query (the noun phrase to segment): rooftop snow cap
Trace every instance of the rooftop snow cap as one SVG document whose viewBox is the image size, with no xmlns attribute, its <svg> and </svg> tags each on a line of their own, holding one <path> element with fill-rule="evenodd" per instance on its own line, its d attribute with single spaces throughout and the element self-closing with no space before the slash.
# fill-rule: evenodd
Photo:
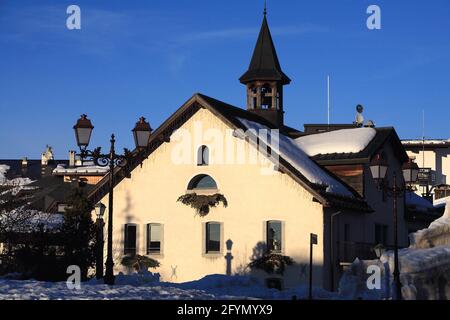
<svg viewBox="0 0 450 320">
<path fill-rule="evenodd" d="M 283 84 L 289 84 L 291 80 L 289 78 L 282 70 L 278 59 L 273 41 L 270 32 L 265 13 L 262 24 L 262 25 L 249 67 L 248 69 L 239 79 L 241 83 L 245 84 L 252 81 L 259 80 L 279 81 Z"/>
</svg>

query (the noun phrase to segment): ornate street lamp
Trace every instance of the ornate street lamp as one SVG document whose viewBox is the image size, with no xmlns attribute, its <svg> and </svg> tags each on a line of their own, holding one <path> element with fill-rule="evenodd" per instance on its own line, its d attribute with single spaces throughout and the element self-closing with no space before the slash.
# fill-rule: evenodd
<svg viewBox="0 0 450 320">
<path fill-rule="evenodd" d="M 397 186 L 397 176 L 395 170 L 393 173 L 393 182 L 391 187 L 386 183 L 384 181 L 388 167 L 387 163 L 382 159 L 381 155 L 377 154 L 370 163 L 370 168 L 373 178 L 376 182 L 379 189 L 384 191 L 389 196 L 393 198 L 394 245 L 394 272 L 393 272 L 396 291 L 396 299 L 400 300 L 402 298 L 398 256 L 398 228 L 397 205 L 397 199 L 404 196 L 404 192 L 410 189 L 408 185 L 414 184 L 417 179 L 418 171 L 418 166 L 410 159 L 406 163 L 402 165 L 403 183 Z"/>
<path fill-rule="evenodd" d="M 375 253 L 378 259 L 382 256 L 385 251 L 385 247 L 380 243 L 376 245 L 373 249 L 373 250 Z"/>
<path fill-rule="evenodd" d="M 95 205 L 95 212 L 97 219 L 96 219 L 97 237 L 96 242 L 97 248 L 96 271 L 96 278 L 99 279 L 103 278 L 103 267 L 104 245 L 104 222 L 103 218 L 106 207 L 103 203 L 100 202 Z"/>
<path fill-rule="evenodd" d="M 81 149 L 86 149 L 89 144 L 90 140 L 91 134 L 94 128 L 90 120 L 88 119 L 86 114 L 83 114 L 74 126 L 77 144 L 80 148 Z"/>
<path fill-rule="evenodd" d="M 74 126 L 77 143 L 80 149 L 80 158 L 93 160 L 96 165 L 104 167 L 109 167 L 109 177 L 108 230 L 107 255 L 105 266 L 106 270 L 105 269 L 104 283 L 106 284 L 113 285 L 115 279 L 113 269 L 114 264 L 112 254 L 113 220 L 113 193 L 115 182 L 115 177 L 114 172 L 116 167 L 126 167 L 132 156 L 131 152 L 125 148 L 123 156 L 115 152 L 115 138 L 114 134 L 111 135 L 110 144 L 110 151 L 106 154 L 101 154 L 101 150 L 100 146 L 91 151 L 87 149 L 93 128 L 94 128 L 91 122 L 84 113 Z M 140 127 L 136 131 L 135 140 L 136 146 L 139 150 L 142 146 L 145 135 L 144 131 L 150 131 Z M 147 139 L 148 142 L 149 135 Z"/>
<path fill-rule="evenodd" d="M 151 128 L 149 123 L 145 121 L 145 117 L 140 117 L 139 121 L 136 124 L 132 131 L 133 133 L 135 144 L 137 149 L 141 150 L 145 149 L 148 145 L 148 142 L 151 134 L 152 128 Z"/>
</svg>

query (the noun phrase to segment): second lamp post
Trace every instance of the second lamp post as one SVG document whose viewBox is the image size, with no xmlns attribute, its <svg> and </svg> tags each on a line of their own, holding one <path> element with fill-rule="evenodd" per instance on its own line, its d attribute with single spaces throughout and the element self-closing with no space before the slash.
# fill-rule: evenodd
<svg viewBox="0 0 450 320">
<path fill-rule="evenodd" d="M 397 203 L 397 199 L 404 195 L 405 191 L 409 191 L 408 185 L 414 184 L 416 182 L 419 169 L 416 163 L 415 163 L 410 159 L 402 165 L 403 181 L 399 185 L 397 182 L 397 175 L 394 169 L 393 174 L 393 179 L 392 186 L 390 186 L 385 182 L 385 178 L 388 168 L 387 162 L 378 154 L 373 159 L 370 164 L 370 169 L 373 177 L 377 184 L 378 188 L 393 198 L 393 223 L 394 259 L 394 269 L 393 273 L 395 286 L 396 299 L 400 300 L 402 298 L 399 266 L 398 249 L 398 226 Z"/>
<path fill-rule="evenodd" d="M 115 280 L 113 268 L 114 266 L 112 251 L 113 237 L 113 192 L 115 184 L 115 168 L 120 167 L 125 167 L 133 155 L 129 150 L 125 149 L 123 155 L 115 153 L 115 138 L 114 134 L 111 135 L 110 144 L 110 152 L 102 155 L 100 146 L 92 151 L 87 149 L 94 126 L 84 113 L 77 122 L 74 127 L 77 143 L 80 149 L 79 157 L 83 160 L 92 160 L 96 165 L 104 167 L 109 167 L 109 187 L 108 198 L 109 202 L 108 209 L 108 221 L 107 256 L 105 267 L 104 284 L 113 285 Z M 152 130 L 148 122 L 146 122 L 144 117 L 141 117 L 132 131 L 137 150 L 141 150 L 147 148 L 150 135 Z"/>
</svg>

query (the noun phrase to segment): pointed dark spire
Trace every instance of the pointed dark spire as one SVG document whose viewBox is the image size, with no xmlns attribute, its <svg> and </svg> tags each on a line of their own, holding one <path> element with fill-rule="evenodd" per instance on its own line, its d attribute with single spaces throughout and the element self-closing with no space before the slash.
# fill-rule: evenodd
<svg viewBox="0 0 450 320">
<path fill-rule="evenodd" d="M 290 79 L 281 69 L 269 28 L 266 17 L 266 6 L 264 9 L 264 15 L 262 24 L 258 38 L 248 70 L 239 78 L 240 82 L 245 84 L 246 83 L 257 80 L 261 80 L 278 81 L 284 84 L 290 83 Z"/>
</svg>

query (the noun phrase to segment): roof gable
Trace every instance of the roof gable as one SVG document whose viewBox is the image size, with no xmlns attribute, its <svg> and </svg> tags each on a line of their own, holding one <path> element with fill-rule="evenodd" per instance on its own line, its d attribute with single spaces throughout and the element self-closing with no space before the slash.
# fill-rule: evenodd
<svg viewBox="0 0 450 320">
<path fill-rule="evenodd" d="M 247 127 L 243 125 L 239 118 L 247 119 L 251 121 L 255 121 L 271 129 L 275 129 L 271 124 L 264 119 L 252 113 L 207 96 L 200 94 L 195 94 L 186 102 L 162 124 L 151 135 L 148 149 L 143 157 L 143 161 L 163 143 L 169 141 L 171 134 L 183 124 L 201 108 L 206 108 L 212 113 L 220 119 L 232 129 L 241 129 L 246 131 Z M 372 211 L 363 200 L 356 197 L 343 197 L 340 195 L 333 195 L 328 197 L 329 193 L 324 190 L 323 186 L 310 182 L 305 176 L 288 161 L 282 157 L 279 158 L 279 170 L 291 176 L 295 181 L 301 185 L 308 191 L 321 203 L 325 206 L 336 204 L 332 199 L 343 198 L 348 200 L 347 204 L 353 208 L 357 207 L 363 211 Z M 109 173 L 100 180 L 100 181 L 90 193 L 89 197 L 92 201 L 97 202 L 101 200 L 108 192 Z M 139 165 L 142 158 L 137 156 L 137 151 L 135 150 L 131 153 L 135 155 L 129 162 L 128 167 L 131 171 Z M 127 177 L 126 171 L 119 167 L 114 170 L 116 185 L 123 179 Z M 339 206 L 346 206 L 344 201 L 340 201 Z M 321 167 L 325 174 L 331 174 Z M 352 192 L 352 188 L 348 189 Z"/>
</svg>

